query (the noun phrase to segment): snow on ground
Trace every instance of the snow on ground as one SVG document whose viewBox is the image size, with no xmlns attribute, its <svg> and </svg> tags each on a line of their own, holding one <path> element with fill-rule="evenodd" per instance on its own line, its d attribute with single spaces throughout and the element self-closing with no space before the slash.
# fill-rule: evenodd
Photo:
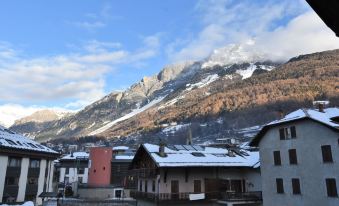
<svg viewBox="0 0 339 206">
<path fill-rule="evenodd" d="M 235 72 L 242 76 L 242 79 L 245 79 L 251 77 L 253 73 L 256 69 L 258 69 L 256 65 L 252 64 L 246 69 L 244 70 L 238 70 Z M 275 67 L 269 66 L 262 66 L 264 65 L 260 66 L 260 68 L 268 71 L 270 71 Z"/>
<path fill-rule="evenodd" d="M 185 90 L 190 91 L 196 87 L 198 88 L 202 88 L 202 87 L 206 86 L 211 83 L 218 79 L 220 77 L 216 74 L 212 74 L 214 75 L 210 75 L 203 79 L 199 82 L 194 84 L 186 84 L 187 89 Z"/>
<path fill-rule="evenodd" d="M 26 202 L 20 205 L 10 205 L 13 206 L 34 206 L 34 203 L 30 201 Z M 10 206 L 6 204 L 5 204 L 1 204 L 0 206 Z"/>
<path fill-rule="evenodd" d="M 171 100 L 170 100 L 164 104 L 158 107 L 158 109 L 162 109 L 166 107 L 174 105 L 176 102 L 180 100 L 185 98 L 185 95 L 184 95 L 177 97 Z"/>
<path fill-rule="evenodd" d="M 132 117 L 148 109 L 158 103 L 162 101 L 166 96 L 164 96 L 153 100 L 147 104 L 140 108 L 132 110 L 133 111 L 115 120 L 108 123 L 102 127 L 90 133 L 89 135 L 95 135 L 101 133 L 105 131 L 117 123 L 123 121 Z"/>
<path fill-rule="evenodd" d="M 172 126 L 167 127 L 162 130 L 162 132 L 167 133 L 175 133 L 177 131 L 190 125 L 189 123 L 187 124 L 180 124 Z"/>
</svg>

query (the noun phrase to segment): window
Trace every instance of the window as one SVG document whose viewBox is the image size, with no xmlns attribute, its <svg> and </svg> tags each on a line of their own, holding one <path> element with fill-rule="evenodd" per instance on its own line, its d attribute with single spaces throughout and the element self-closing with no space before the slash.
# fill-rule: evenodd
<svg viewBox="0 0 339 206">
<path fill-rule="evenodd" d="M 296 138 L 297 134 L 296 136 L 296 127 L 294 126 L 290 126 L 292 127 L 280 128 L 279 130 L 280 140 L 292 139 Z"/>
<path fill-rule="evenodd" d="M 139 191 L 142 191 L 142 180 L 140 180 L 139 183 Z"/>
<path fill-rule="evenodd" d="M 332 178 L 329 178 L 327 179 L 326 180 L 327 195 L 330 197 L 337 197 L 338 195 L 336 185 L 336 179 Z"/>
<path fill-rule="evenodd" d="M 39 168 L 40 166 L 40 160 L 35 159 L 31 159 L 30 162 L 30 163 L 29 167 L 32 168 Z"/>
<path fill-rule="evenodd" d="M 289 151 L 288 149 L 289 157 L 290 164 L 297 164 L 297 156 L 296 149 L 290 149 Z"/>
<path fill-rule="evenodd" d="M 167 169 L 164 173 L 164 180 L 163 180 L 165 184 L 167 181 Z"/>
<path fill-rule="evenodd" d="M 201 180 L 194 180 L 194 193 L 201 193 Z"/>
<path fill-rule="evenodd" d="M 38 178 L 35 178 L 31 177 L 27 179 L 27 184 L 32 185 L 37 185 L 38 183 Z"/>
<path fill-rule="evenodd" d="M 19 179 L 18 177 L 6 177 L 5 180 L 5 185 L 9 185 L 13 186 L 14 185 L 18 185 Z"/>
<path fill-rule="evenodd" d="M 69 174 L 69 168 L 67 168 L 69 167 L 65 168 L 65 174 Z"/>
<path fill-rule="evenodd" d="M 84 168 L 78 168 L 78 174 L 84 174 Z"/>
<path fill-rule="evenodd" d="M 283 179 L 281 178 L 277 178 L 276 181 L 276 187 L 277 193 L 281 194 L 284 193 Z"/>
<path fill-rule="evenodd" d="M 145 192 L 148 192 L 148 183 L 146 179 L 145 182 Z"/>
<path fill-rule="evenodd" d="M 79 183 L 83 183 L 83 178 L 82 177 L 78 177 L 78 181 Z"/>
<path fill-rule="evenodd" d="M 331 146 L 329 145 L 325 145 L 321 146 L 323 161 L 325 163 L 329 162 L 333 162 L 332 154 L 331 150 Z"/>
<path fill-rule="evenodd" d="M 300 184 L 300 180 L 297 178 L 292 178 L 292 186 L 293 194 L 301 194 Z"/>
<path fill-rule="evenodd" d="M 152 192 L 155 192 L 155 180 L 153 180 L 152 183 Z"/>
<path fill-rule="evenodd" d="M 8 160 L 8 167 L 20 167 L 21 165 L 21 158 L 19 158 L 9 157 Z"/>
<path fill-rule="evenodd" d="M 281 165 L 281 160 L 280 151 L 275 151 L 273 152 L 274 158 L 274 165 Z"/>
<path fill-rule="evenodd" d="M 291 134 L 291 138 L 296 138 L 296 130 L 295 126 L 291 126 L 290 128 Z"/>
</svg>

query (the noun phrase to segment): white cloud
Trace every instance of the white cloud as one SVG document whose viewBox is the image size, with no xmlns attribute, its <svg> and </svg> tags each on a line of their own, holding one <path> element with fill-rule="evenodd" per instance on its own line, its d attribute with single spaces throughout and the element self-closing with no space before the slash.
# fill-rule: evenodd
<svg viewBox="0 0 339 206">
<path fill-rule="evenodd" d="M 49 109 L 57 111 L 60 111 L 75 112 L 70 110 L 66 110 L 62 108 L 52 107 L 51 108 L 36 106 L 24 106 L 17 104 L 3 104 L 5 105 L 0 105 L 0 125 L 2 125 L 6 127 L 10 127 L 15 121 L 16 120 L 30 115 L 35 112 L 39 110 L 45 109 Z"/>
<path fill-rule="evenodd" d="M 172 43 L 168 45 L 166 51 L 170 60 L 174 61 L 191 60 L 200 60 L 206 57 L 215 49 L 222 47 L 231 43 L 243 43 L 251 39 L 255 39 L 256 43 L 255 47 L 268 54 L 273 54 L 270 58 L 285 60 L 295 55 L 325 50 L 338 48 L 337 40 L 334 35 L 316 15 L 309 7 L 306 2 L 293 0 L 277 1 L 273 0 L 267 1 L 258 1 L 206 0 L 200 0 L 196 6 L 195 10 L 198 14 L 199 18 L 202 23 L 202 29 L 195 36 L 184 39 L 177 39 Z M 288 22 L 287 23 L 287 19 L 292 19 Z M 276 28 L 278 24 L 280 27 Z"/>
<path fill-rule="evenodd" d="M 270 59 L 277 60 L 286 60 L 297 55 L 310 53 L 339 48 L 339 39 L 335 35 L 322 21 L 315 12 L 311 11 L 300 15 L 295 18 L 289 22 L 286 26 L 278 28 L 271 32 L 266 32 L 257 37 L 256 42 L 256 48 L 266 54 Z"/>
<path fill-rule="evenodd" d="M 80 48 L 83 49 L 77 53 L 73 53 L 53 56 L 47 56 L 32 58 L 17 55 L 13 49 L 13 58 L 0 57 L 0 100 L 8 102 L 25 103 L 29 102 L 35 104 L 43 104 L 47 102 L 58 102 L 59 105 L 64 104 L 64 107 L 72 109 L 79 109 L 99 99 L 105 95 L 105 76 L 120 66 L 126 64 L 131 64 L 142 65 L 144 61 L 155 56 L 159 49 L 160 45 L 159 34 L 148 36 L 142 38 L 142 46 L 133 51 L 122 50 L 122 44 L 115 42 L 101 42 L 97 40 L 90 41 Z"/>
</svg>

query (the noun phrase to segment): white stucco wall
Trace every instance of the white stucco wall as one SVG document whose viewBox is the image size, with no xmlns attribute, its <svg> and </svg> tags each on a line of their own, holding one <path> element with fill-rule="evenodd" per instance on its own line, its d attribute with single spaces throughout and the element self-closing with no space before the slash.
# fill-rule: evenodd
<svg viewBox="0 0 339 206">
<path fill-rule="evenodd" d="M 259 145 L 260 149 L 261 171 L 263 190 L 263 200 L 265 206 L 273 205 L 278 206 L 292 205 L 296 206 L 307 205 L 325 205 L 330 206 L 339 205 L 339 198 L 327 197 L 325 178 L 336 178 L 337 188 L 339 191 L 339 152 L 338 141 L 339 135 L 332 130 L 318 123 L 306 120 L 304 121 L 284 126 L 282 127 L 296 126 L 297 138 L 288 140 L 280 140 L 279 135 L 279 127 L 269 130 L 262 139 Z M 323 163 L 321 149 L 321 145 L 331 145 L 333 161 L 333 163 Z M 301 187 L 301 195 L 292 195 L 291 178 L 299 178 Z M 289 165 L 288 149 L 296 149 L 298 165 Z M 284 182 L 284 194 L 276 194 L 276 178 L 283 178 Z M 273 151 L 280 151 L 282 166 L 274 166 Z"/>
<path fill-rule="evenodd" d="M 0 202 L 2 201 L 4 189 L 5 180 L 7 167 L 8 161 L 8 156 L 1 156 L 0 154 Z"/>
<path fill-rule="evenodd" d="M 29 158 L 22 158 L 21 163 L 21 171 L 19 179 L 19 187 L 17 199 L 17 202 L 23 202 L 25 199 L 25 195 L 27 180 L 28 171 L 29 163 Z"/>
<path fill-rule="evenodd" d="M 40 171 L 38 181 L 38 189 L 36 199 L 36 203 L 39 205 L 43 204 L 42 203 L 42 199 L 38 197 L 43 191 L 45 180 L 46 163 L 46 160 L 41 160 L 40 163 Z"/>
</svg>

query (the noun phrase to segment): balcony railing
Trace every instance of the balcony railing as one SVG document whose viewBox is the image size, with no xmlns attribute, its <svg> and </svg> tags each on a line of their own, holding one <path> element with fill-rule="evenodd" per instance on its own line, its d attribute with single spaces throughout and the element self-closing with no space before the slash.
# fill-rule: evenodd
<svg viewBox="0 0 339 206">
<path fill-rule="evenodd" d="M 148 177 L 155 177 L 158 173 L 159 172 L 155 169 L 147 169 L 144 168 L 140 169 L 134 169 L 129 171 L 129 175 L 132 176 L 147 178 Z"/>
<path fill-rule="evenodd" d="M 214 199 L 216 200 L 237 201 L 262 201 L 262 195 L 261 191 L 253 192 L 222 192 L 219 191 L 215 192 L 209 192 L 205 193 L 205 198 L 206 200 L 210 200 Z M 181 200 L 189 200 L 189 194 L 194 194 L 193 192 L 179 193 L 154 193 L 142 192 L 133 190 L 130 194 L 132 198 L 139 199 L 144 199 L 156 201 Z"/>
</svg>

